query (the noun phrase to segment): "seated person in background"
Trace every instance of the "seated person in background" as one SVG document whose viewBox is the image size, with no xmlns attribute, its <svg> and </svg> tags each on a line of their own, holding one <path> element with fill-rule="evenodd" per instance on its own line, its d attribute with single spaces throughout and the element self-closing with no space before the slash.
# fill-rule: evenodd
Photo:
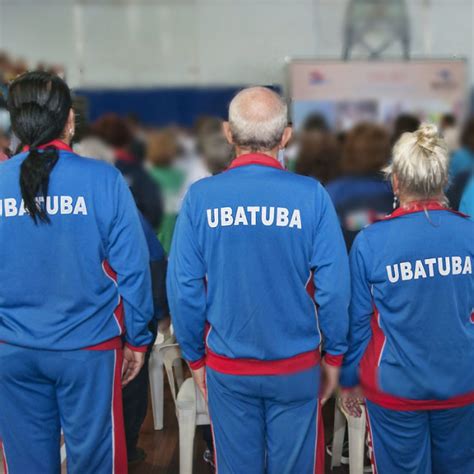
<svg viewBox="0 0 474 474">
<path fill-rule="evenodd" d="M 144 168 L 143 166 L 132 153 L 131 148 L 133 144 L 133 136 L 126 121 L 120 117 L 114 114 L 106 114 L 95 122 L 92 127 L 92 132 L 114 150 L 115 165 L 120 171 L 125 178 L 131 190 L 138 208 L 150 224 L 155 228 L 160 225 L 163 215 L 163 209 L 160 189 Z"/>
<path fill-rule="evenodd" d="M 216 133 L 222 133 L 222 120 L 218 117 L 205 115 L 197 118 L 191 130 L 181 130 L 178 136 L 178 141 L 180 148 L 180 156 L 175 165 L 184 172 L 186 177 L 182 192 L 181 200 L 183 199 L 189 187 L 194 183 L 213 174 L 209 169 L 204 160 L 202 154 L 202 142 L 203 138 Z"/>
<path fill-rule="evenodd" d="M 315 175 L 310 173 L 310 168 L 311 156 L 308 157 L 308 153 L 304 152 L 305 158 L 303 160 L 301 172 L 297 170 L 298 162 L 300 158 L 301 137 L 304 135 L 310 136 L 314 136 L 319 133 L 323 134 L 331 132 L 324 116 L 318 113 L 313 113 L 306 117 L 306 118 L 300 129 L 297 133 L 294 132 L 289 142 L 284 151 L 285 164 L 288 170 L 304 175 L 316 177 Z M 289 125 L 293 126 L 290 122 Z"/>
<path fill-rule="evenodd" d="M 176 221 L 181 205 L 182 190 L 185 178 L 185 173 L 175 165 L 179 152 L 179 148 L 175 131 L 170 128 L 161 130 L 150 132 L 147 138 L 146 163 L 147 169 L 152 179 L 160 188 L 163 196 L 164 210 L 163 218 L 161 224 L 154 229 L 157 230 L 158 237 L 166 253 L 169 254 L 173 234 Z"/>
<path fill-rule="evenodd" d="M 137 162 L 142 163 L 144 162 L 146 153 L 146 137 L 147 131 L 144 125 L 140 121 L 139 117 L 135 114 L 132 113 L 127 115 L 125 119 L 129 129 L 132 136 L 132 140 L 129 147 L 131 153 L 135 158 Z"/>
<path fill-rule="evenodd" d="M 127 449 L 127 456 L 129 464 L 140 462 L 147 458 L 144 450 L 137 446 L 140 430 L 146 416 L 148 405 L 149 379 L 148 374 L 149 360 L 158 331 L 163 332 L 169 328 L 170 322 L 169 311 L 166 292 L 166 278 L 167 260 L 163 248 L 158 240 L 152 227 L 140 212 L 140 217 L 150 256 L 150 266 L 152 281 L 152 292 L 154 308 L 154 316 L 148 328 L 153 335 L 153 340 L 146 353 L 144 365 L 136 377 L 122 390 L 123 401 L 125 432 Z"/>
<path fill-rule="evenodd" d="M 448 113 L 443 115 L 440 120 L 439 129 L 440 135 L 444 140 L 447 146 L 448 150 L 450 154 L 456 151 L 459 147 L 459 130 L 457 121 L 456 117 L 452 114 Z"/>
<path fill-rule="evenodd" d="M 393 146 L 403 134 L 407 132 L 414 132 L 419 128 L 420 124 L 420 120 L 416 116 L 409 114 L 400 114 L 396 119 L 393 125 L 393 129 L 392 133 L 391 140 Z"/>
<path fill-rule="evenodd" d="M 299 174 L 316 178 L 324 185 L 334 180 L 339 176 L 340 166 L 341 147 L 336 137 L 328 131 L 314 130 L 307 131 L 303 130 L 298 138 L 299 145 L 297 158 L 294 171 Z"/>
<path fill-rule="evenodd" d="M 350 256 L 352 291 L 350 315 L 349 348 L 345 356 L 341 376 L 341 387 L 352 390 L 342 392 L 343 407 L 354 416 L 362 416 L 359 401 L 359 383 L 365 396 L 373 458 L 373 471 L 383 474 L 465 474 L 474 472 L 474 325 L 474 278 L 472 270 L 474 255 L 474 223 L 447 208 L 444 193 L 448 176 L 448 154 L 446 145 L 433 125 L 424 125 L 417 132 L 404 134 L 394 148 L 393 161 L 388 171 L 401 206 L 389 216 L 361 231 L 354 243 Z"/>
<path fill-rule="evenodd" d="M 197 119 L 193 128 L 194 138 L 187 137 L 186 141 L 193 144 L 186 150 L 181 136 L 181 155 L 177 163 L 177 167 L 183 170 L 186 176 L 185 183 L 182 189 L 181 201 L 183 199 L 187 191 L 191 185 L 200 180 L 219 173 L 226 170 L 234 156 L 233 153 L 233 147 L 229 145 L 223 133 L 222 126 L 223 122 L 220 118 L 212 116 L 204 116 Z"/>
<path fill-rule="evenodd" d="M 324 116 L 318 113 L 312 113 L 306 118 L 304 122 L 302 131 L 307 132 L 329 132 L 330 130 L 329 126 Z"/>
<path fill-rule="evenodd" d="M 136 378 L 125 387 L 122 392 L 127 456 L 129 464 L 133 464 L 142 461 L 147 457 L 143 449 L 137 447 L 139 433 L 147 412 L 149 383 L 148 372 L 149 359 L 158 331 L 164 332 L 168 329 L 170 322 L 166 291 L 166 275 L 167 261 L 162 247 L 155 234 L 151 225 L 145 218 L 141 212 L 139 212 L 140 221 L 145 237 L 150 258 L 150 267 L 152 287 L 153 305 L 154 316 L 148 327 L 153 337 L 146 351 L 144 364 Z M 114 162 L 112 150 L 97 137 L 87 134 L 81 141 L 74 146 L 74 151 L 88 157 L 113 164 Z"/>
<path fill-rule="evenodd" d="M 215 175 L 224 171 L 225 171 L 230 164 L 234 156 L 233 147 L 228 143 L 222 130 L 222 120 L 216 119 L 217 121 L 214 127 L 201 128 L 200 132 L 197 136 L 197 151 L 202 160 L 209 175 Z"/>
<path fill-rule="evenodd" d="M 447 191 L 447 195 L 450 205 L 454 209 L 459 209 L 461 199 L 465 188 L 470 178 L 474 165 L 474 116 L 466 122 L 461 135 L 461 148 L 452 154 L 449 170 L 450 183 Z"/>
<path fill-rule="evenodd" d="M 450 179 L 454 179 L 459 174 L 466 171 L 470 171 L 474 162 L 474 117 L 471 117 L 465 124 L 461 137 L 461 148 L 452 155 L 449 170 Z"/>
<path fill-rule="evenodd" d="M 360 230 L 392 210 L 394 197 L 390 186 L 380 171 L 389 161 L 391 149 L 389 136 L 385 129 L 377 125 L 368 123 L 363 123 L 358 125 L 348 133 L 344 143 L 341 162 L 341 172 L 343 176 L 327 184 L 327 190 L 332 199 L 340 220 L 347 248 L 350 248 L 355 237 Z"/>
<path fill-rule="evenodd" d="M 73 148 L 74 152 L 83 156 L 89 157 L 103 161 L 104 161 L 114 166 L 116 161 L 114 150 L 99 137 L 95 135 L 89 128 L 80 139 L 74 143 Z"/>
</svg>

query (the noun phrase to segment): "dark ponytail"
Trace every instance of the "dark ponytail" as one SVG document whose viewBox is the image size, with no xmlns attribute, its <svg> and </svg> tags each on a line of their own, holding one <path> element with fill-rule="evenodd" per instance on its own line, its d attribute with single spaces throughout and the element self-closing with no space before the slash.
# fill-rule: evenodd
<svg viewBox="0 0 474 474">
<path fill-rule="evenodd" d="M 50 146 L 40 152 L 39 147 L 63 136 L 64 131 L 72 104 L 70 90 L 64 81 L 56 75 L 39 71 L 24 74 L 12 82 L 9 88 L 8 101 L 8 107 L 11 115 L 12 129 L 23 145 L 29 146 L 29 153 L 21 165 L 20 178 L 20 187 L 25 208 L 35 223 L 39 220 L 45 222 L 50 222 L 46 210 L 46 200 L 48 193 L 50 175 L 59 158 L 59 151 L 55 148 Z"/>
</svg>

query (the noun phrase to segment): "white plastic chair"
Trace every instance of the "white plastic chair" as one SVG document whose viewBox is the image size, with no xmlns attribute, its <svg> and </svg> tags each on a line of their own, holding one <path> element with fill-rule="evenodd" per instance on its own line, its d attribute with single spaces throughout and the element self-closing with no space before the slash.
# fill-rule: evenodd
<svg viewBox="0 0 474 474">
<path fill-rule="evenodd" d="M 366 419 L 365 406 L 361 406 L 362 413 L 361 417 L 354 417 L 342 410 L 336 401 L 335 407 L 334 420 L 334 432 L 332 446 L 332 452 L 331 469 L 340 466 L 347 421 L 349 444 L 349 468 L 350 474 L 362 474 L 366 472 L 364 468 L 364 460 L 366 435 Z"/>
<path fill-rule="evenodd" d="M 180 351 L 177 344 L 160 346 L 159 352 L 165 368 L 174 402 L 179 426 L 179 470 L 180 474 L 192 474 L 195 427 L 198 425 L 209 425 L 210 421 L 206 403 L 201 393 L 195 384 L 192 377 L 180 381 L 177 375 L 175 379 L 175 371 L 178 361 L 180 365 L 182 360 Z"/>
<path fill-rule="evenodd" d="M 164 386 L 163 365 L 159 349 L 165 345 L 173 344 L 177 341 L 174 336 L 172 325 L 165 333 L 158 333 L 149 361 L 149 376 L 151 396 L 151 401 L 154 425 L 154 430 L 159 430 L 163 429 L 164 397 Z M 177 375 L 182 380 L 183 376 L 181 364 L 177 368 Z"/>
</svg>

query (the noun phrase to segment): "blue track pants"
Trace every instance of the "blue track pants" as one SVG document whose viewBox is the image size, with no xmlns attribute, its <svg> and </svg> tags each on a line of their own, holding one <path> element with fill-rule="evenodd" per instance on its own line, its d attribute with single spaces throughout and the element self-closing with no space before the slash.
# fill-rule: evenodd
<svg viewBox="0 0 474 474">
<path fill-rule="evenodd" d="M 324 436 L 319 399 L 320 371 L 318 366 L 306 371 L 290 375 L 254 376 L 228 375 L 206 368 L 209 406 L 214 438 L 218 474 L 324 474 Z"/>
<path fill-rule="evenodd" d="M 127 466 L 121 394 L 121 378 L 122 356 L 121 350 L 95 351 L 91 350 L 63 351 L 35 350 L 0 344 L 0 438 L 3 445 L 4 465 L 7 474 L 60 474 L 60 430 L 63 429 L 66 447 L 68 474 L 123 474 L 127 472 Z"/>
<path fill-rule="evenodd" d="M 376 474 L 474 474 L 474 405 L 457 408 L 441 410 L 435 410 L 399 411 L 386 409 L 367 400 L 367 409 L 373 449 L 373 460 Z"/>
</svg>

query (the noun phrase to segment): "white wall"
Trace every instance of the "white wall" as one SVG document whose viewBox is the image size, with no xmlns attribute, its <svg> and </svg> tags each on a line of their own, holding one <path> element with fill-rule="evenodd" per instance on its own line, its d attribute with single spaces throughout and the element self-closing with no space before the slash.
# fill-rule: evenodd
<svg viewBox="0 0 474 474">
<path fill-rule="evenodd" d="M 64 64 L 67 69 L 69 82 L 74 86 L 114 86 L 191 85 L 262 83 L 283 83 L 285 57 L 294 56 L 340 57 L 342 46 L 342 30 L 347 0 L 0 0 L 0 47 L 34 62 L 41 59 Z M 410 12 L 413 41 L 412 54 L 419 55 L 468 57 L 472 76 L 474 79 L 474 0 L 407 0 Z M 423 7 L 426 3 L 431 5 L 426 18 Z"/>
</svg>

